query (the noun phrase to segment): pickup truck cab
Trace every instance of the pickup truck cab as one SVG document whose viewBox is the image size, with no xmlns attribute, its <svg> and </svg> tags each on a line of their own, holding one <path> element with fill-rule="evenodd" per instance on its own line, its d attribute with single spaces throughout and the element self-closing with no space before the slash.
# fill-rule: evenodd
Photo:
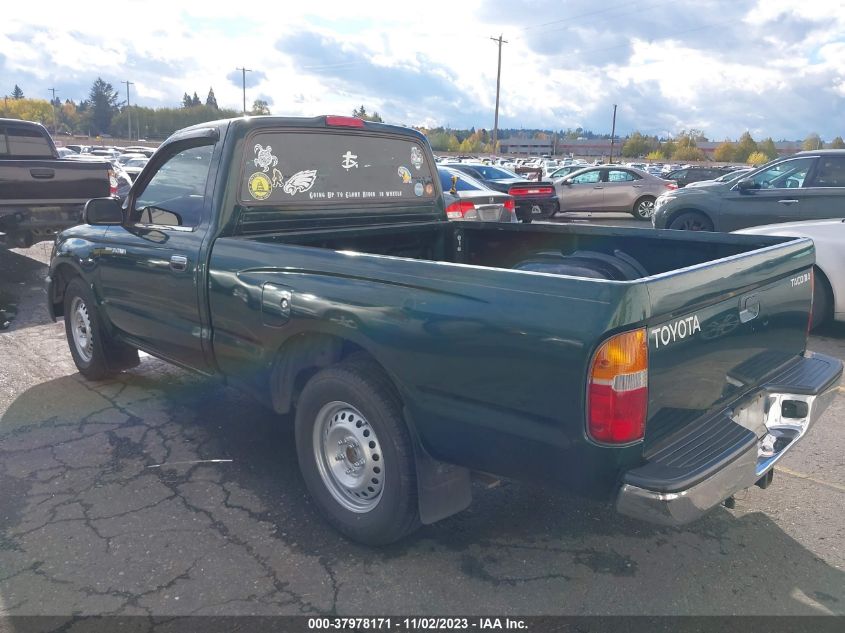
<svg viewBox="0 0 845 633">
<path fill-rule="evenodd" d="M 0 119 L 0 233 L 4 233 L 7 246 L 26 247 L 40 241 L 53 240 L 58 232 L 80 222 L 84 205 L 89 199 L 114 194 L 118 185 L 107 161 L 83 163 L 60 159 L 56 148 L 47 130 L 39 123 L 10 119 Z"/>
<path fill-rule="evenodd" d="M 82 375 L 94 381 L 138 364 L 138 349 L 244 389 L 281 414 L 293 412 L 298 458 L 304 480 L 320 511 L 342 533 L 360 542 L 382 545 L 469 506 L 472 471 L 539 480 L 577 493 L 613 500 L 621 513 L 674 526 L 693 520 L 740 489 L 771 482 L 773 466 L 811 427 L 831 398 L 843 367 L 838 360 L 805 351 L 814 254 L 811 240 L 582 226 L 448 222 L 433 156 L 425 138 L 414 130 L 342 117 L 253 117 L 202 124 L 177 132 L 161 146 L 136 181 L 123 207 L 112 198 L 89 201 L 84 224 L 64 231 L 56 241 L 49 270 L 48 306 L 53 318 L 63 316 L 71 353 Z"/>
</svg>

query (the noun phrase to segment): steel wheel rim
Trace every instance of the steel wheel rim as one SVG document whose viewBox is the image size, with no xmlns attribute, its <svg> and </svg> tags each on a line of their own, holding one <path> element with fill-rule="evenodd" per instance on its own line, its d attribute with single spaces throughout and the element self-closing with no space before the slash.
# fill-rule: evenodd
<svg viewBox="0 0 845 633">
<path fill-rule="evenodd" d="M 693 218 L 691 218 L 684 221 L 681 225 L 681 230 L 701 231 L 704 230 L 704 226 L 701 221 Z"/>
<path fill-rule="evenodd" d="M 643 200 L 638 204 L 637 211 L 638 215 L 643 218 L 649 218 L 653 216 L 654 210 L 654 201 L 647 200 Z"/>
<path fill-rule="evenodd" d="M 81 359 L 86 363 L 91 362 L 93 355 L 93 336 L 90 317 L 86 304 L 80 297 L 74 297 L 71 304 L 70 311 L 72 337 L 77 352 Z"/>
<path fill-rule="evenodd" d="M 336 501 L 347 510 L 358 513 L 369 512 L 377 506 L 381 499 L 384 486 L 384 468 L 381 446 L 373 428 L 359 411 L 346 402 L 334 401 L 323 406 L 317 414 L 313 434 L 313 451 L 319 474 L 325 486 Z"/>
</svg>

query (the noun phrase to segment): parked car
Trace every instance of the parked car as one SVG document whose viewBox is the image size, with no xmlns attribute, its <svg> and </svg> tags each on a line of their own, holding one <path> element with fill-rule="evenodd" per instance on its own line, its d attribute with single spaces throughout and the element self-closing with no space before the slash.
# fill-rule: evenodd
<svg viewBox="0 0 845 633">
<path fill-rule="evenodd" d="M 108 162 L 101 159 L 84 165 L 71 161 L 72 155 L 61 159 L 47 129 L 37 123 L 11 119 L 0 119 L 0 232 L 5 234 L 4 242 L 7 246 L 26 247 L 38 242 L 53 239 L 58 232 L 81 221 L 83 206 L 88 199 L 116 193 L 117 182 L 109 180 L 112 176 Z"/>
<path fill-rule="evenodd" d="M 755 170 L 738 180 L 682 189 L 662 195 L 656 202 L 653 223 L 654 227 L 683 230 L 732 231 L 748 227 L 774 223 L 842 217 L 845 200 L 845 150 L 817 150 L 800 152 L 791 156 L 777 159 Z"/>
<path fill-rule="evenodd" d="M 814 249 L 809 239 L 648 231 L 614 227 L 498 224 L 447 221 L 441 187 L 427 139 L 415 130 L 343 117 L 247 117 L 201 124 L 178 132 L 159 149 L 123 204 L 110 197 L 87 202 L 83 224 L 63 231 L 56 241 L 48 270 L 46 300 L 51 317 L 63 317 L 72 360 L 84 378 L 97 381 L 139 363 L 138 349 L 246 390 L 281 414 L 293 413 L 294 439 L 302 477 L 318 511 L 346 537 L 369 544 L 386 544 L 468 507 L 472 499 L 471 470 L 540 481 L 571 493 L 614 499 L 618 512 L 664 525 L 683 525 L 753 484 L 770 485 L 773 466 L 799 442 L 835 396 L 842 362 L 806 349 Z M 342 165 L 343 152 L 358 158 L 359 169 Z"/>
<path fill-rule="evenodd" d="M 674 180 L 680 189 L 694 182 L 709 180 L 713 180 L 724 175 L 730 171 L 730 168 L 718 167 L 689 166 L 671 171 L 664 176 L 667 180 Z"/>
<path fill-rule="evenodd" d="M 455 198 L 446 207 L 446 215 L 451 220 L 471 220 L 493 222 L 517 222 L 514 197 L 492 189 L 463 172 L 446 166 L 438 166 L 437 170 L 444 193 L 448 193 Z"/>
<path fill-rule="evenodd" d="M 482 165 L 477 163 L 454 164 L 450 167 L 469 175 L 490 188 L 511 195 L 515 200 L 517 217 L 521 222 L 529 223 L 534 220 L 547 219 L 554 216 L 559 210 L 559 205 L 554 185 L 550 182 L 542 181 L 533 181 L 498 167 Z"/>
<path fill-rule="evenodd" d="M 124 152 L 128 153 L 141 154 L 147 157 L 151 157 L 156 150 L 152 148 L 144 146 L 132 146 L 124 148 Z"/>
<path fill-rule="evenodd" d="M 754 170 L 749 168 L 747 169 L 732 169 L 721 176 L 712 180 L 697 181 L 685 185 L 688 187 L 697 187 L 714 183 L 722 183 L 737 180 Z"/>
<path fill-rule="evenodd" d="M 133 182 L 134 181 L 149 161 L 149 159 L 145 157 L 141 157 L 139 158 L 132 158 L 123 164 L 123 169 Z"/>
<path fill-rule="evenodd" d="M 121 154 L 115 159 L 118 164 L 124 165 L 131 160 L 136 159 L 145 159 L 149 158 L 145 154 L 134 152 L 126 152 Z"/>
<path fill-rule="evenodd" d="M 738 230 L 739 234 L 797 237 L 805 237 L 813 240 L 816 253 L 813 280 L 812 328 L 816 328 L 828 320 L 845 321 L 845 257 L 845 219 L 833 219 L 795 222 L 759 226 Z M 845 208 L 841 208 L 840 212 L 845 216 Z"/>
<path fill-rule="evenodd" d="M 584 165 L 578 164 L 573 163 L 566 166 L 560 167 L 548 175 L 547 179 L 550 180 L 555 181 L 568 175 L 571 173 L 584 169 Z"/>
<path fill-rule="evenodd" d="M 676 189 L 675 184 L 637 169 L 622 166 L 584 167 L 555 182 L 561 211 L 626 212 L 641 220 L 647 220 L 651 218 L 657 197 L 669 190 Z"/>
</svg>

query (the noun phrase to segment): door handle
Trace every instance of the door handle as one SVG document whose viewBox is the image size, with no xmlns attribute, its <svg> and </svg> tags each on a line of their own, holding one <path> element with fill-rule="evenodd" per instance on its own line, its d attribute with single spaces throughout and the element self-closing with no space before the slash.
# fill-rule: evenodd
<svg viewBox="0 0 845 633">
<path fill-rule="evenodd" d="M 746 323 L 758 317 L 760 312 L 760 303 L 758 295 L 753 295 L 742 299 L 742 308 L 739 313 L 739 318 L 741 323 Z"/>
<path fill-rule="evenodd" d="M 170 268 L 177 272 L 183 272 L 187 270 L 187 265 L 188 261 L 187 257 L 180 255 L 173 255 L 170 259 Z"/>
<path fill-rule="evenodd" d="M 601 186 L 597 186 L 593 187 L 593 189 L 603 189 L 603 187 Z"/>
<path fill-rule="evenodd" d="M 52 168 L 31 168 L 30 173 L 33 178 L 40 179 L 50 179 L 54 178 L 55 172 Z"/>
<path fill-rule="evenodd" d="M 798 204 L 800 200 L 794 199 L 783 199 L 778 201 L 779 204 L 789 205 Z"/>
<path fill-rule="evenodd" d="M 643 185 L 637 184 L 633 184 L 635 185 L 631 185 L 635 188 L 642 188 Z"/>
</svg>

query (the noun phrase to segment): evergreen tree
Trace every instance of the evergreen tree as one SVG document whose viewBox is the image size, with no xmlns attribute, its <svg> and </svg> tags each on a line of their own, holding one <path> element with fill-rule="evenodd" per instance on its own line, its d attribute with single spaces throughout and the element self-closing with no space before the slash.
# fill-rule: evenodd
<svg viewBox="0 0 845 633">
<path fill-rule="evenodd" d="M 118 110 L 118 95 L 110 83 L 106 82 L 99 77 L 92 86 L 89 95 L 89 103 L 91 111 L 91 125 L 95 133 L 101 134 L 109 132 L 112 118 Z"/>
<path fill-rule="evenodd" d="M 21 88 L 16 84 L 15 83 L 14 89 L 12 95 L 13 99 L 18 100 L 22 99 L 24 98 L 24 94 Z"/>
<path fill-rule="evenodd" d="M 184 108 L 188 108 L 192 107 L 193 103 L 192 99 L 188 94 L 186 91 L 183 95 L 182 103 L 182 107 Z"/>
<path fill-rule="evenodd" d="M 205 105 L 214 109 L 218 109 L 218 104 L 214 93 L 213 88 L 210 88 L 208 94 Z"/>
<path fill-rule="evenodd" d="M 201 102 L 196 92 L 195 90 L 191 102 L 191 106 L 193 107 L 201 105 Z"/>
</svg>

